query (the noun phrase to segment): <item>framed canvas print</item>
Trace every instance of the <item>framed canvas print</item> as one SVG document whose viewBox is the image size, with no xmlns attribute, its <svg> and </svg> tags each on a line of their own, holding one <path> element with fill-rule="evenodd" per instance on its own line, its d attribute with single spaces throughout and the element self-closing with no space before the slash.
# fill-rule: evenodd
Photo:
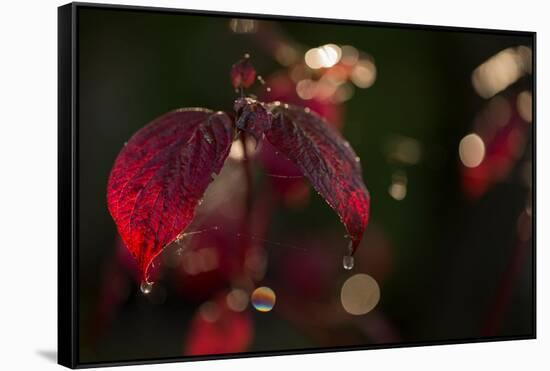
<svg viewBox="0 0 550 371">
<path fill-rule="evenodd" d="M 59 8 L 59 363 L 72 368 L 365 349 L 535 338 L 535 97 L 535 32 L 461 28 L 108 5 L 72 3 Z"/>
</svg>

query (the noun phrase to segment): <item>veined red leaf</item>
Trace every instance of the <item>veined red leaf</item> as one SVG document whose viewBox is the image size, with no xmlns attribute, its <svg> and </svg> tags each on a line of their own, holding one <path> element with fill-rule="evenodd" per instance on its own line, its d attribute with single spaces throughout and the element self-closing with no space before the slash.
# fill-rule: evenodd
<svg viewBox="0 0 550 371">
<path fill-rule="evenodd" d="M 187 108 L 170 112 L 158 118 L 137 132 L 128 142 L 119 154 L 112 169 L 108 182 L 107 200 L 109 210 L 124 242 L 137 261 L 141 279 L 147 280 L 149 265 L 156 256 L 187 227 L 194 217 L 195 209 L 212 179 L 212 175 L 219 172 L 229 152 L 233 137 L 233 123 L 227 114 L 200 108 Z"/>
<path fill-rule="evenodd" d="M 368 221 L 370 198 L 362 178 L 362 172 L 359 159 L 347 141 L 321 118 L 307 109 L 276 102 L 268 105 L 273 115 L 271 129 L 265 132 L 267 140 L 294 163 L 310 181 L 315 189 L 336 212 L 345 226 L 351 239 L 354 252 L 361 240 Z"/>
<path fill-rule="evenodd" d="M 244 98 L 240 98 L 235 101 L 234 108 L 237 114 L 236 123 L 236 127 L 252 135 L 256 141 L 256 145 L 262 139 L 265 132 L 271 125 L 271 113 L 268 111 L 263 103 L 251 98 L 246 97 Z"/>
</svg>

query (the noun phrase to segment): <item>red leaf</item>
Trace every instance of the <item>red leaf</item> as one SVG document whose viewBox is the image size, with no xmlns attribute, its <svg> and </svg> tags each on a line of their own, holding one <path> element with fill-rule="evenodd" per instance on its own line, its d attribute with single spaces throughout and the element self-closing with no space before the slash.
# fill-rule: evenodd
<svg viewBox="0 0 550 371">
<path fill-rule="evenodd" d="M 247 88 L 251 86 L 254 82 L 256 75 L 256 71 L 251 63 L 249 58 L 244 58 L 239 61 L 232 66 L 230 75 L 232 84 L 234 88 Z"/>
<path fill-rule="evenodd" d="M 194 217 L 195 208 L 212 179 L 212 173 L 219 173 L 228 154 L 233 137 L 232 121 L 225 113 L 199 108 L 188 108 L 170 112 L 158 118 L 135 134 L 118 155 L 109 178 L 107 197 L 108 207 L 120 234 L 124 242 L 137 261 L 141 280 L 147 279 L 149 265 L 156 256 L 187 227 Z"/>
<path fill-rule="evenodd" d="M 251 98 L 240 98 L 235 101 L 234 108 L 237 114 L 236 125 L 237 127 L 253 136 L 256 141 L 256 145 L 263 138 L 264 132 L 270 128 L 271 124 L 271 113 L 266 108 L 264 104 Z"/>
<path fill-rule="evenodd" d="M 362 179 L 362 173 L 359 160 L 347 141 L 317 115 L 307 109 L 279 103 L 269 104 L 273 117 L 271 129 L 266 132 L 266 139 L 293 162 L 311 182 L 315 189 L 337 213 L 347 230 L 352 242 L 353 252 L 357 248 L 368 222 L 370 198 Z"/>
</svg>

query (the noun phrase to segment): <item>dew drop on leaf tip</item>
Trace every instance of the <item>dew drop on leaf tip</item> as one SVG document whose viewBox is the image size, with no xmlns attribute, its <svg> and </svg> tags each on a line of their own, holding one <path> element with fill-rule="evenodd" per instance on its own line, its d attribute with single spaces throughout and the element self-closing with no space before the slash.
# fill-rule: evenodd
<svg viewBox="0 0 550 371">
<path fill-rule="evenodd" d="M 353 269 L 354 265 L 354 257 L 350 255 L 345 255 L 343 258 L 343 265 L 344 269 L 349 270 Z"/>
<path fill-rule="evenodd" d="M 203 137 L 204 137 L 205 141 L 209 144 L 212 144 L 213 143 L 213 139 L 209 134 L 205 133 Z"/>
<path fill-rule="evenodd" d="M 145 280 L 141 282 L 140 289 L 142 293 L 146 295 L 150 293 L 151 293 L 154 283 L 155 282 L 149 282 L 146 280 Z"/>
<path fill-rule="evenodd" d="M 353 269 L 354 265 L 354 257 L 352 256 L 353 250 L 353 246 L 352 241 L 349 241 L 349 243 L 346 249 L 347 249 L 346 256 L 345 254 L 342 261 L 344 269 L 349 270 Z"/>
</svg>

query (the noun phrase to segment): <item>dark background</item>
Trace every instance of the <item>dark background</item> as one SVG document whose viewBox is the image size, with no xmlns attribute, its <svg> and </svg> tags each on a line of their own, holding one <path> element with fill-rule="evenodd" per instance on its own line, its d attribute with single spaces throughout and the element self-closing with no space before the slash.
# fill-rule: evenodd
<svg viewBox="0 0 550 371">
<path fill-rule="evenodd" d="M 280 20 L 274 23 L 286 39 L 308 48 L 330 43 L 352 45 L 374 57 L 378 76 L 372 88 L 355 90 L 353 98 L 346 102 L 343 133 L 362 160 L 364 178 L 372 198 L 370 226 L 382 235 L 390 261 L 387 276 L 380 284 L 381 298 L 375 312 L 392 335 L 378 338 L 372 332 L 357 329 L 367 325 L 354 322 L 320 330 L 333 340 L 313 336 L 289 316 L 278 315 L 277 306 L 267 315 L 248 307 L 253 323 L 253 341 L 246 351 L 268 351 L 340 345 L 365 345 L 381 343 L 455 340 L 480 337 L 490 316 L 502 316 L 494 336 L 527 336 L 533 334 L 532 242 L 527 243 L 527 256 L 510 277 L 511 297 L 493 313 L 500 286 L 510 272 L 509 267 L 517 245 L 517 221 L 530 191 L 521 183 L 520 164 L 530 159 L 532 135 L 528 133 L 528 145 L 508 176 L 478 198 L 468 198 L 462 189 L 458 143 L 471 130 L 475 116 L 488 102 L 476 94 L 470 81 L 473 69 L 504 48 L 533 44 L 531 37 L 507 34 L 425 30 Z M 163 301 L 159 305 L 144 297 L 130 274 L 123 272 L 125 287 L 116 305 L 103 300 L 110 285 L 108 268 L 117 255 L 116 229 L 106 207 L 106 182 L 115 157 L 132 134 L 154 118 L 174 108 L 195 106 L 231 111 L 235 94 L 228 78 L 230 66 L 246 52 L 252 54 L 255 66 L 264 77 L 284 69 L 253 35 L 232 33 L 228 26 L 230 18 L 135 11 L 79 9 L 79 99 L 80 211 L 79 265 L 81 362 L 110 361 L 180 356 L 189 332 L 189 322 L 200 304 L 179 292 L 174 282 L 166 282 Z M 277 208 L 268 235 L 271 241 L 286 243 L 297 235 L 314 236 L 334 230 L 337 235 L 344 233 L 336 216 L 316 194 L 300 211 Z M 387 160 L 386 144 L 397 136 L 412 137 L 421 144 L 422 158 L 416 165 L 395 164 Z M 387 190 L 396 169 L 407 173 L 407 196 L 400 202 L 390 197 Z M 266 247 L 270 256 L 267 276 L 276 281 L 289 250 Z M 339 250 L 332 264 L 340 268 L 343 246 L 323 246 L 319 248 Z M 528 81 L 520 81 L 505 94 L 512 94 L 530 86 Z M 341 269 L 336 277 L 341 282 L 350 274 Z M 354 332 L 352 341 L 341 333 Z M 339 289 L 328 294 L 339 298 Z M 359 264 L 357 271 L 370 272 Z"/>
</svg>

